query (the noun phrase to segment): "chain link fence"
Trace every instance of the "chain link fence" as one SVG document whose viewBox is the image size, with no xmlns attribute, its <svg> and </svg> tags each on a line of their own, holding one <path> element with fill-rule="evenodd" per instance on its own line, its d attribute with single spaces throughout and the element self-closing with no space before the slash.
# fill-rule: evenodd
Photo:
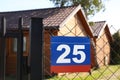
<svg viewBox="0 0 120 80">
<path fill-rule="evenodd" d="M 44 79 L 42 80 L 120 80 L 120 52 L 120 41 L 119 30 L 112 26 L 109 27 L 107 23 L 104 21 L 95 22 L 90 26 L 89 26 L 81 9 L 79 5 L 77 8 L 75 7 L 58 8 L 37 10 L 34 11 L 34 10 L 20 12 L 4 13 L 4 12 L 0 14 L 1 16 L 5 15 L 6 18 L 7 16 L 7 25 L 11 30 L 13 27 L 13 33 L 16 25 L 16 21 L 18 17 L 23 17 L 23 26 L 27 35 L 26 37 L 28 38 L 29 32 L 30 20 L 31 17 L 43 17 L 43 24 L 44 28 L 43 33 L 43 48 L 41 47 L 39 48 L 44 50 L 41 52 L 43 60 L 43 65 L 40 66 L 42 66 Z M 53 37 L 54 36 L 60 36 L 85 37 L 89 37 L 90 39 L 90 54 L 91 70 L 87 72 L 66 72 L 62 73 L 56 72 L 58 73 L 52 73 L 51 70 L 51 37 Z M 25 63 L 26 68 L 28 68 L 28 71 L 26 70 L 25 78 L 26 77 L 28 78 L 30 73 L 40 71 L 42 71 L 37 69 L 35 65 L 32 65 L 36 71 L 32 70 L 31 72 L 31 66 L 29 66 L 28 67 L 29 59 L 26 58 L 25 62 L 27 62 L 28 60 L 28 63 Z M 9 41 L 9 46 L 8 45 L 7 48 L 9 47 L 10 52 L 10 55 L 14 55 L 13 57 L 16 59 L 15 54 L 12 53 L 11 50 L 11 41 Z M 34 56 L 28 56 L 29 52 L 29 44 L 27 44 L 27 51 L 25 55 L 23 55 L 29 58 Z M 13 69 L 15 73 L 15 78 L 16 76 L 16 66 L 16 62 L 12 66 L 14 67 L 9 69 L 10 70 L 12 70 Z M 36 61 L 36 54 L 34 58 L 35 60 L 34 62 L 38 63 L 38 64 L 41 62 L 37 61 L 37 62 Z M 14 61 L 12 57 L 10 62 L 16 61 L 15 59 Z M 29 43 L 29 39 L 25 42 Z M 11 62 L 10 65 L 6 67 L 11 67 Z M 11 77 L 12 72 L 10 72 L 10 77 Z M 116 32 L 114 35 L 113 32 Z M 61 41 L 64 41 L 62 38 Z M 37 56 L 38 59 L 40 57 L 38 56 Z M 9 77 L 7 74 L 6 77 Z M 14 79 L 16 78 L 12 79 L 11 80 L 16 80 Z M 23 67 L 22 65 L 20 68 Z M 40 76 L 41 78 L 41 73 Z M 10 80 L 9 78 L 7 79 Z M 19 80 L 19 76 L 18 79 Z"/>
<path fill-rule="evenodd" d="M 115 41 L 113 37 L 113 32 L 111 35 L 110 31 L 114 32 L 118 32 L 117 31 L 114 26 L 108 27 L 108 26 L 105 21 L 101 22 L 96 22 L 90 27 L 92 31 L 93 37 L 90 36 L 90 35 L 81 23 L 77 21 L 72 21 L 74 22 L 70 22 L 66 23 L 63 27 L 58 28 L 44 29 L 44 46 L 43 50 L 44 58 L 43 57 L 44 63 L 43 71 L 44 75 L 44 80 L 120 80 L 120 64 L 114 59 L 113 58 L 114 53 L 115 54 L 118 56 L 114 56 L 114 57 L 118 58 L 117 59 L 119 63 L 120 57 L 118 51 L 114 50 L 117 44 L 118 45 L 120 44 L 118 43 L 114 44 L 114 47 L 111 46 L 113 45 L 110 45 L 114 43 L 114 41 Z M 90 72 L 76 72 L 72 73 L 68 72 L 64 73 L 51 73 L 50 69 L 51 65 L 51 61 L 50 59 L 51 53 L 50 49 L 51 51 L 50 44 L 51 46 L 50 38 L 53 36 L 66 36 L 83 37 L 89 37 L 91 41 L 91 60 L 91 68 Z M 120 46 L 117 46 L 117 50 L 118 48 L 119 50 Z"/>
</svg>

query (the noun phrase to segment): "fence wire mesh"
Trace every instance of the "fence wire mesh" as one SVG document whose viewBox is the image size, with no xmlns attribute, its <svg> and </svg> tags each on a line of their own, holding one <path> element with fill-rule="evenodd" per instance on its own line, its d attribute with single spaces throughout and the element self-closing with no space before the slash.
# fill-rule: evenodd
<svg viewBox="0 0 120 80">
<path fill-rule="evenodd" d="M 54 27 L 50 29 L 44 29 L 44 40 L 43 51 L 44 59 L 43 57 L 44 64 L 43 68 L 44 80 L 120 80 L 120 58 L 119 51 L 120 45 L 119 45 L 120 40 L 118 37 L 120 36 L 114 37 L 117 32 L 118 33 L 119 32 L 117 28 L 116 30 L 115 27 L 111 26 L 112 27 L 108 27 L 108 25 L 103 26 L 101 25 L 105 23 L 103 22 L 98 22 L 96 23 L 91 27 L 90 28 L 93 35 L 93 37 L 89 34 L 88 29 L 85 28 L 83 24 L 76 20 L 71 22 L 66 23 L 64 26 L 58 28 Z M 64 73 L 52 73 L 50 72 L 51 62 L 50 58 L 51 54 L 50 41 L 51 36 L 64 36 L 85 37 L 89 37 L 91 40 L 91 68 L 90 72 L 76 72 L 72 73 L 68 72 Z M 118 41 L 115 40 L 117 39 Z M 115 33 L 113 33 L 114 31 Z"/>
</svg>

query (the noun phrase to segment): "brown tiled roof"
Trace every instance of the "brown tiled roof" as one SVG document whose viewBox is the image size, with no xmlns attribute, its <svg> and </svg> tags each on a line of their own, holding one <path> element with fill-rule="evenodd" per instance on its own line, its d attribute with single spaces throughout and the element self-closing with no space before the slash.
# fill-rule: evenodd
<svg viewBox="0 0 120 80">
<path fill-rule="evenodd" d="M 70 7 L 58 8 L 53 8 L 41 9 L 31 10 L 21 11 L 7 12 L 0 12 L 0 18 L 3 16 L 5 16 L 7 24 L 7 27 L 10 28 L 16 28 L 16 27 L 18 24 L 18 19 L 19 17 L 23 17 L 23 24 L 24 28 L 28 28 L 30 25 L 30 21 L 31 17 L 38 17 L 43 18 L 43 23 L 44 27 L 58 27 L 65 19 L 67 17 L 71 14 L 76 7 L 75 5 L 74 7 Z M 1 24 L 1 20 L 0 22 Z"/>
<path fill-rule="evenodd" d="M 93 31 L 93 35 L 95 36 L 99 36 L 100 33 L 102 29 L 103 29 L 106 22 L 107 21 L 97 21 L 99 22 L 94 22 L 94 25 L 92 26 L 91 27 Z"/>
</svg>

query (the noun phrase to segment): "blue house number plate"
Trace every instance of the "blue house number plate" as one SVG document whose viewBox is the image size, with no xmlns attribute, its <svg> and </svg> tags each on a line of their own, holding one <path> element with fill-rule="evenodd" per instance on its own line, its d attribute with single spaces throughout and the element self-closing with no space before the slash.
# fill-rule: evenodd
<svg viewBox="0 0 120 80">
<path fill-rule="evenodd" d="M 90 39 L 87 37 L 73 37 L 57 36 L 53 36 L 55 37 L 51 37 L 51 72 L 57 73 L 62 72 L 87 72 L 89 71 L 91 66 L 90 55 Z"/>
</svg>

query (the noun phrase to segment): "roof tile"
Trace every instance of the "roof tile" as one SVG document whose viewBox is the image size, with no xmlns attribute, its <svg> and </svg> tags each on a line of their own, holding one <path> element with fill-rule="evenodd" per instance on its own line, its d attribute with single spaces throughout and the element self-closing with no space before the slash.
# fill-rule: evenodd
<svg viewBox="0 0 120 80">
<path fill-rule="evenodd" d="M 0 19 L 3 15 L 4 16 L 6 17 L 7 27 L 10 28 L 16 28 L 16 27 L 18 23 L 18 19 L 19 17 L 23 17 L 23 24 L 24 28 L 28 28 L 29 25 L 30 27 L 30 21 L 31 17 L 38 17 L 43 18 L 43 23 L 44 27 L 53 27 L 58 26 L 64 21 L 66 17 L 70 15 L 71 13 L 77 6 L 73 6 L 75 7 L 71 7 L 57 8 L 53 8 L 41 9 L 31 10 L 21 11 L 7 12 L 0 12 Z M 1 20 L 0 22 L 1 24 Z"/>
<path fill-rule="evenodd" d="M 96 23 L 92 26 L 91 27 L 93 31 L 93 35 L 96 36 L 98 36 L 100 32 L 104 26 L 104 25 L 106 21 L 99 21 L 97 22 L 93 22 Z"/>
</svg>

